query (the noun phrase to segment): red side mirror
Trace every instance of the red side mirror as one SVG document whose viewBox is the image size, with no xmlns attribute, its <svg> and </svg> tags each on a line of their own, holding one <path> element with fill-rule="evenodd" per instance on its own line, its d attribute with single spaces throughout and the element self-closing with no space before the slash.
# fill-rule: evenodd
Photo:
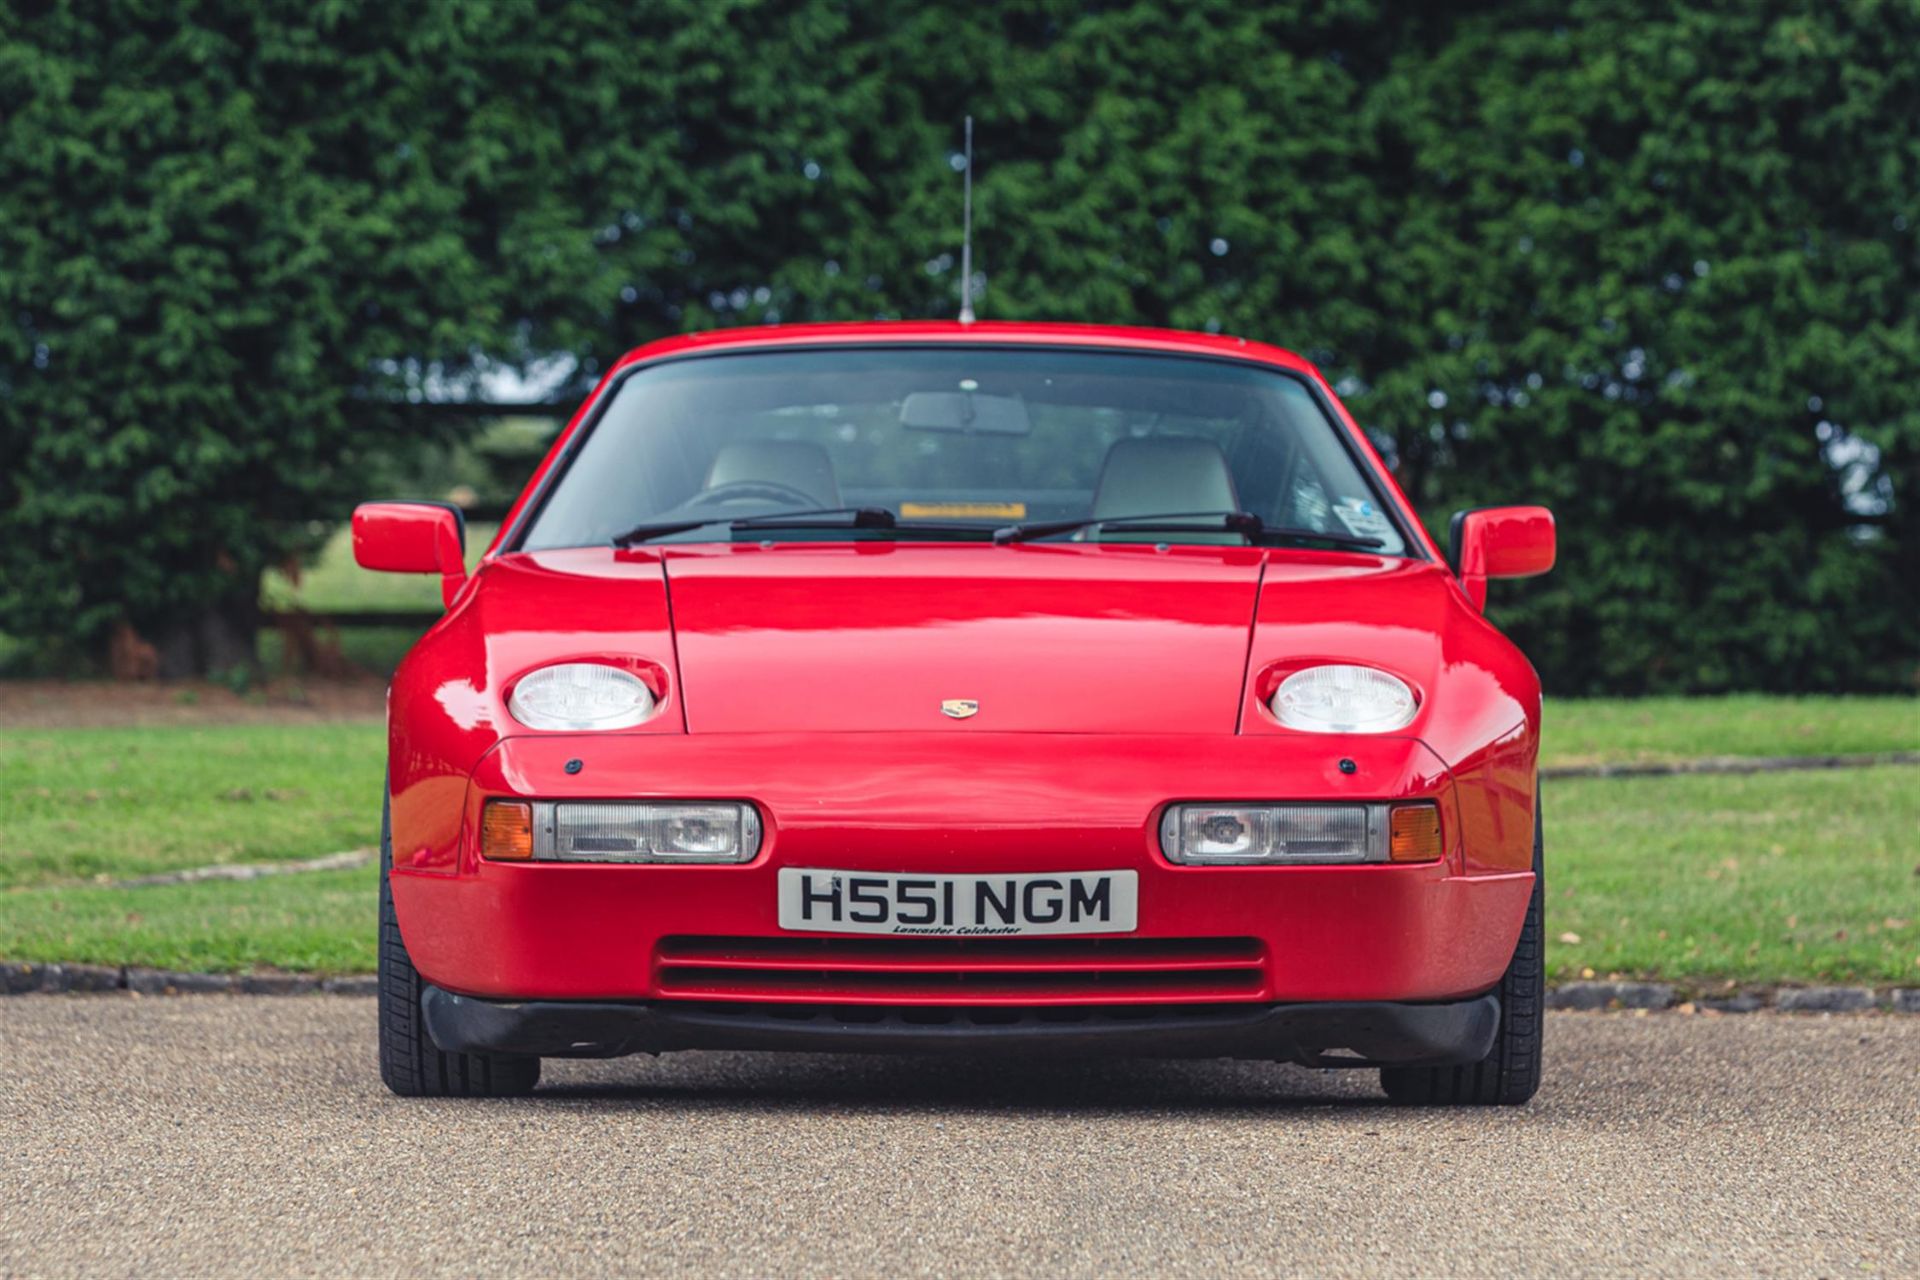
<svg viewBox="0 0 1920 1280">
<path fill-rule="evenodd" d="M 439 504 L 420 502 L 377 502 L 358 505 L 352 516 L 352 542 L 356 562 L 363 568 L 377 571 L 411 573 L 438 573 L 442 579 L 443 604 L 451 605 L 467 579 L 464 562 L 464 518 L 457 509 Z"/>
<path fill-rule="evenodd" d="M 1456 511 L 1450 525 L 1449 558 L 1474 606 L 1484 609 L 1487 580 L 1499 578 L 1523 578 L 1547 573 L 1556 559 L 1556 535 L 1553 517 L 1544 506 L 1517 506 Z"/>
</svg>

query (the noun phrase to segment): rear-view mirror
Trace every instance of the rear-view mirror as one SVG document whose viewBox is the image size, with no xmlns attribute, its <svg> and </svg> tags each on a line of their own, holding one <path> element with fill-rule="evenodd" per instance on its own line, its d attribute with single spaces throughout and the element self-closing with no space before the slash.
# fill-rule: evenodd
<svg viewBox="0 0 1920 1280">
<path fill-rule="evenodd" d="M 1552 568 L 1556 557 L 1556 529 L 1549 509 L 1536 505 L 1465 510 L 1454 513 L 1450 524 L 1449 559 L 1474 606 L 1484 608 L 1488 580 L 1500 578 L 1521 578 L 1544 574 Z"/>
<path fill-rule="evenodd" d="M 372 502 L 358 505 L 352 516 L 352 541 L 355 560 L 362 567 L 374 571 L 437 574 L 441 576 L 443 604 L 451 605 L 466 580 L 464 557 L 464 517 L 455 507 L 429 502 Z"/>
<path fill-rule="evenodd" d="M 902 401 L 900 415 L 901 424 L 908 429 L 919 430 L 1005 435 L 1027 435 L 1033 428 L 1025 403 L 1020 397 L 994 395 L 963 391 L 926 391 L 909 393 Z"/>
</svg>

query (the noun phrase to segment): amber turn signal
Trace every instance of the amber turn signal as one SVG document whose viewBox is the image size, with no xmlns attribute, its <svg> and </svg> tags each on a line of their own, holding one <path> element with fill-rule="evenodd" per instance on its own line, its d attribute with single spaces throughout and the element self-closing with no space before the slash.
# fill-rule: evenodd
<svg viewBox="0 0 1920 1280">
<path fill-rule="evenodd" d="M 1390 832 L 1390 859 L 1394 862 L 1417 862 L 1438 860 L 1443 853 L 1440 822 L 1437 806 L 1430 804 L 1395 805 L 1391 811 Z"/>
<path fill-rule="evenodd" d="M 484 806 L 481 827 L 481 855 L 488 860 L 530 860 L 533 852 L 532 806 L 526 802 L 490 801 Z"/>
</svg>

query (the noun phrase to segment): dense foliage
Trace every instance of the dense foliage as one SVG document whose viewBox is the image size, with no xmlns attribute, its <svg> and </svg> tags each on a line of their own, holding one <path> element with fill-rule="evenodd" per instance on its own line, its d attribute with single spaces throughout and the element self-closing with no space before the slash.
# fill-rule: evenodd
<svg viewBox="0 0 1920 1280">
<path fill-rule="evenodd" d="M 121 620 L 160 640 L 172 667 L 217 662 L 248 624 L 257 578 L 360 496 L 369 465 L 419 434 L 391 403 L 465 391 L 485 368 L 573 351 L 584 375 L 630 344 L 680 329 L 769 320 L 951 314 L 957 294 L 958 121 L 978 119 L 982 314 L 1217 327 L 1294 346 L 1318 361 L 1396 460 L 1403 482 L 1437 527 L 1452 506 L 1540 499 L 1560 514 L 1563 564 L 1549 580 L 1495 588 L 1494 609 L 1560 691 L 1899 687 L 1913 681 L 1920 640 L 1920 70 L 1915 0 L 1676 7 L 1648 2 L 1397 7 L 1382 3 L 975 3 L 971 0 L 452 4 L 0 0 L 0 630 L 92 645 Z"/>
</svg>

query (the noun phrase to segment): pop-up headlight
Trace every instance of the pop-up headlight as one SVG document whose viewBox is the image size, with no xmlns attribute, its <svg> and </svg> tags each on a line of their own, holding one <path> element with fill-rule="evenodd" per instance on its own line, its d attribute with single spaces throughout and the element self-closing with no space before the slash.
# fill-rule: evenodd
<svg viewBox="0 0 1920 1280">
<path fill-rule="evenodd" d="M 657 709 L 653 691 L 640 677 L 622 668 L 599 662 L 575 662 L 550 665 L 527 674 L 514 684 L 507 705 L 515 720 L 533 729 L 571 731 L 607 730 L 631 727 L 645 721 Z"/>
<path fill-rule="evenodd" d="M 1301 731 L 1328 733 L 1382 733 L 1397 730 L 1412 722 L 1418 706 L 1412 689 L 1404 680 L 1374 668 L 1347 664 L 1322 664 L 1298 670 L 1282 680 L 1271 697 L 1270 708 L 1283 726 Z"/>
</svg>

